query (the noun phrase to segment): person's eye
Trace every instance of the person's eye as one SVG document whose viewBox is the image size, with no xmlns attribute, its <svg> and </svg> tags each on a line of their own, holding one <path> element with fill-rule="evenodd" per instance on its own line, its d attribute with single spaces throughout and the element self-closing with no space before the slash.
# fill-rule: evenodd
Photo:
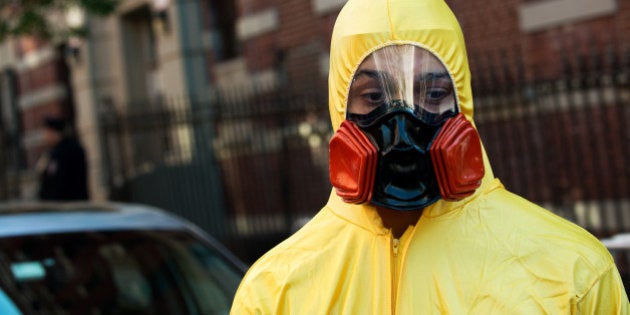
<svg viewBox="0 0 630 315">
<path fill-rule="evenodd" d="M 373 93 L 369 93 L 365 94 L 365 96 L 370 102 L 379 103 L 383 102 L 384 100 L 384 94 L 380 92 L 371 92 Z"/>
<path fill-rule="evenodd" d="M 446 83 L 442 84 L 439 82 L 434 82 L 430 84 L 418 84 L 414 86 L 414 92 L 416 96 L 416 100 L 418 104 L 433 105 L 438 105 L 445 99 L 449 97 L 453 94 L 453 90 L 451 85 Z"/>
<path fill-rule="evenodd" d="M 435 103 L 439 102 L 451 94 L 449 89 L 441 88 L 431 88 L 426 91 L 425 98 L 427 102 L 431 103 Z"/>
<path fill-rule="evenodd" d="M 379 91 L 367 91 L 361 94 L 362 97 L 368 104 L 376 106 L 382 104 L 385 100 L 385 95 L 382 91 L 378 90 Z"/>
</svg>

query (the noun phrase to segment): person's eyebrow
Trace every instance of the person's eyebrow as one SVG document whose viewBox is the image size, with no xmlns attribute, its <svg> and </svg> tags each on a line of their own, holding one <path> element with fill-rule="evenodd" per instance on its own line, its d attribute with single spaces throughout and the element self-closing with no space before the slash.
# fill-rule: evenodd
<svg viewBox="0 0 630 315">
<path fill-rule="evenodd" d="M 366 76 L 370 78 L 377 79 L 381 79 L 385 77 L 384 73 L 382 71 L 372 70 L 358 70 L 354 76 L 354 79 L 357 79 L 362 76 Z"/>
<path fill-rule="evenodd" d="M 421 81 L 428 81 L 435 80 L 446 79 L 450 81 L 451 79 L 448 73 L 449 72 L 444 71 L 442 72 L 430 72 L 422 73 L 416 76 L 415 79 L 416 82 Z"/>
</svg>

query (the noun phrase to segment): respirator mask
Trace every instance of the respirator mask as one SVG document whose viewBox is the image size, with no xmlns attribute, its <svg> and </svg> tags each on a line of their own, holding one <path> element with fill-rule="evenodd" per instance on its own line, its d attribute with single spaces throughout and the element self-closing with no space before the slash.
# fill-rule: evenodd
<svg viewBox="0 0 630 315">
<path fill-rule="evenodd" d="M 330 178 L 336 192 L 344 201 L 357 204 L 369 202 L 377 206 L 398 210 L 415 210 L 424 208 L 442 198 L 451 201 L 462 199 L 472 194 L 479 186 L 484 173 L 481 145 L 477 131 L 458 109 L 456 91 L 449 73 L 441 61 L 429 51 L 413 45 L 396 45 L 382 48 L 374 52 L 363 61 L 355 73 L 349 89 L 346 118 L 331 139 L 329 148 Z"/>
</svg>

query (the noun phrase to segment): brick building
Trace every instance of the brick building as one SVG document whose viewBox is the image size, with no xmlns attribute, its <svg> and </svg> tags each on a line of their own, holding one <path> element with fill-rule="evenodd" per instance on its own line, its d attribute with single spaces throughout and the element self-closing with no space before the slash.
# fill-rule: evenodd
<svg viewBox="0 0 630 315">
<path fill-rule="evenodd" d="M 91 35 L 69 51 L 64 43 L 44 43 L 31 39 L 13 39 L 0 44 L 0 87 L 1 129 L 8 140 L 19 132 L 19 141 L 4 141 L 5 145 L 22 148 L 21 161 L 14 165 L 5 157 L 5 168 L 18 167 L 23 175 L 29 174 L 39 154 L 41 117 L 47 114 L 58 114 L 74 119 L 76 131 L 87 148 L 90 168 L 91 190 L 95 199 L 105 199 L 111 194 L 112 184 L 126 180 L 108 169 L 111 163 L 123 164 L 132 159 L 130 149 L 119 152 L 120 161 L 104 161 L 112 149 L 103 141 L 102 128 L 103 114 L 110 112 L 140 112 L 150 108 L 173 109 L 198 106 L 215 98 L 217 94 L 236 94 L 242 98 L 255 98 L 259 93 L 309 90 L 323 97 L 318 105 L 326 110 L 329 40 L 336 16 L 345 0 L 192 0 L 180 1 L 124 0 L 113 15 L 103 18 L 91 17 L 86 20 Z M 532 82 L 559 79 L 567 75 L 568 69 L 582 67 L 576 57 L 614 52 L 621 57 L 626 50 L 626 32 L 630 31 L 630 2 L 614 0 L 491 0 L 485 1 L 447 0 L 460 22 L 467 43 L 474 86 L 485 92 L 495 81 Z M 168 150 L 147 147 L 142 152 L 169 155 Z M 190 153 L 181 152 L 167 158 L 173 160 L 190 158 Z M 144 148 L 143 143 L 133 140 L 120 147 Z M 218 131 L 243 126 L 223 124 L 210 127 Z M 26 199 L 33 196 L 27 184 L 19 194 Z M 150 163 L 142 160 L 137 169 L 151 169 Z M 485 99 L 474 90 L 481 111 Z M 182 145 L 190 141 L 178 136 L 175 142 Z M 164 137 L 171 138 L 186 132 L 179 130 Z M 628 181 L 620 181 L 621 190 L 627 190 Z M 10 186 L 5 174 L 4 187 Z M 628 140 L 622 136 L 618 141 Z"/>
<path fill-rule="evenodd" d="M 1 67 L 3 71 L 0 76 L 2 115 L 1 114 L 4 139 L 5 143 L 21 147 L 19 154 L 8 154 L 13 152 L 5 152 L 3 163 L 6 168 L 33 167 L 44 151 L 41 128 L 45 116 L 51 116 L 62 117 L 72 122 L 74 113 L 73 97 L 70 82 L 70 73 L 63 54 L 63 46 L 55 46 L 43 41 L 32 38 L 19 38 L 9 45 L 5 42 Z M 34 178 L 32 172 L 24 172 L 21 179 L 14 178 L 15 183 L 22 182 L 24 194 L 32 195 L 36 188 L 33 183 Z"/>
</svg>

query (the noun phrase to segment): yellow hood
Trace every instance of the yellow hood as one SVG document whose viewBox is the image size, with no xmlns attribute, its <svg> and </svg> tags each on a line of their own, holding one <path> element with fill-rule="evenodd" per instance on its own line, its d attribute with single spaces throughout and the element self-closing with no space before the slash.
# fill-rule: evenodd
<svg viewBox="0 0 630 315">
<path fill-rule="evenodd" d="M 456 18 L 446 3 L 442 0 L 371 0 L 370 6 L 366 6 L 362 1 L 349 0 L 339 14 L 333 32 L 331 42 L 329 81 L 329 110 L 333 128 L 335 132 L 345 118 L 347 101 L 351 80 L 363 60 L 374 51 L 386 46 L 402 44 L 413 44 L 427 49 L 443 62 L 454 82 L 459 110 L 473 123 L 473 103 L 470 74 L 463 34 Z M 462 202 L 448 202 L 440 200 L 426 210 L 435 216 L 458 207 Z M 482 147 L 484 157 L 485 173 L 481 186 L 477 191 L 483 191 L 494 177 L 485 151 Z"/>
<path fill-rule="evenodd" d="M 345 118 L 347 99 L 351 79 L 362 61 L 374 51 L 385 46 L 408 43 L 420 46 L 432 52 L 444 62 L 455 83 L 458 103 L 465 116 L 472 121 L 473 109 L 469 69 L 463 36 L 456 18 L 443 0 L 376 0 L 368 9 L 359 1 L 350 0 L 340 12 L 332 35 L 329 80 L 329 107 L 333 129 L 336 130 Z"/>
</svg>

